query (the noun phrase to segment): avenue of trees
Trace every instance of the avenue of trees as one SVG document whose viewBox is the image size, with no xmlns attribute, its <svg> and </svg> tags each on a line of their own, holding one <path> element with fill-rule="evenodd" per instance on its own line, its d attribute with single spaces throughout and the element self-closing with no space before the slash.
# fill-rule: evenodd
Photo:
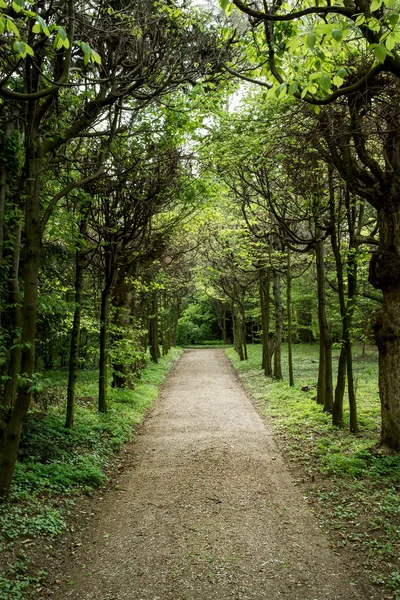
<svg viewBox="0 0 400 600">
<path fill-rule="evenodd" d="M 379 385 L 382 413 L 381 443 L 397 451 L 400 446 L 400 205 L 399 40 L 398 13 L 396 1 L 301 2 L 296 10 L 282 2 L 220 0 L 222 10 L 193 8 L 183 0 L 124 2 L 32 2 L 0 0 L 0 358 L 1 380 L 0 421 L 0 497 L 9 495 L 24 420 L 35 397 L 43 387 L 39 372 L 54 368 L 68 368 L 69 378 L 65 398 L 65 427 L 74 428 L 75 384 L 79 369 L 99 364 L 98 410 L 106 412 L 108 387 L 132 387 L 148 356 L 155 362 L 178 342 L 189 344 L 216 334 L 216 325 L 224 342 L 233 342 L 241 360 L 246 360 L 248 342 L 262 342 L 265 376 L 282 379 L 281 343 L 288 341 L 290 385 L 295 385 L 291 345 L 296 341 L 319 342 L 320 352 L 316 398 L 336 426 L 343 426 L 343 400 L 348 396 L 351 432 L 358 430 L 352 351 L 353 341 L 375 342 L 379 351 Z M 339 348 L 338 375 L 333 381 L 332 347 Z M 232 95 L 238 107 L 229 109 Z"/>
</svg>

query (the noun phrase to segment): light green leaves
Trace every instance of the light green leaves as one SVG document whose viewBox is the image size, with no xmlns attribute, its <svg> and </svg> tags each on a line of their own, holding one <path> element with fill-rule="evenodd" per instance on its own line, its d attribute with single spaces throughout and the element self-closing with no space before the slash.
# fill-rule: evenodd
<svg viewBox="0 0 400 600">
<path fill-rule="evenodd" d="M 298 91 L 298 87 L 299 87 L 298 81 L 294 80 L 295 81 L 292 81 L 289 87 L 288 92 L 289 95 L 293 95 Z"/>
<path fill-rule="evenodd" d="M 81 48 L 84 54 L 84 63 L 86 66 L 90 62 L 101 64 L 101 59 L 100 55 L 91 48 L 87 43 L 83 42 L 78 42 L 78 44 Z"/>
<path fill-rule="evenodd" d="M 20 35 L 19 30 L 15 24 L 13 19 L 5 15 L 4 15 L 0 17 L 0 34 L 4 33 L 4 31 L 5 31 L 12 34 L 19 39 Z"/>
<path fill-rule="evenodd" d="M 321 86 L 324 91 L 328 93 L 329 91 L 330 93 L 331 83 L 331 79 L 328 75 L 324 74 L 321 78 L 320 83 Z"/>
<path fill-rule="evenodd" d="M 385 60 L 388 53 L 388 52 L 385 46 L 381 41 L 380 43 L 375 46 L 373 50 L 376 56 L 382 64 Z"/>
<path fill-rule="evenodd" d="M 388 15 L 388 19 L 391 26 L 394 27 L 397 23 L 399 20 L 399 14 L 394 12 L 392 12 Z"/>
<path fill-rule="evenodd" d="M 25 0 L 13 0 L 12 5 L 12 7 L 16 13 L 20 12 L 24 6 L 25 2 Z"/>
<path fill-rule="evenodd" d="M 308 34 L 307 39 L 307 45 L 310 49 L 314 48 L 317 38 L 314 32 L 312 32 Z"/>
<path fill-rule="evenodd" d="M 38 15 L 36 15 L 36 20 L 37 20 L 36 24 L 32 27 L 32 32 L 35 33 L 39 33 L 43 32 L 48 37 L 50 37 L 50 31 L 47 25 L 43 19 L 43 18 Z"/>
<path fill-rule="evenodd" d="M 382 0 L 372 0 L 370 7 L 371 12 L 373 12 L 379 9 L 381 6 L 383 2 Z"/>
<path fill-rule="evenodd" d="M 22 57 L 20 58 L 24 58 L 28 55 L 33 56 L 34 54 L 33 49 L 26 43 L 22 41 L 18 41 L 14 43 L 13 47 L 16 52 Z"/>
<path fill-rule="evenodd" d="M 57 26 L 57 34 L 54 41 L 54 48 L 58 50 L 64 47 L 64 48 L 68 49 L 70 45 L 69 40 L 65 31 L 63 27 L 59 26 Z"/>
</svg>

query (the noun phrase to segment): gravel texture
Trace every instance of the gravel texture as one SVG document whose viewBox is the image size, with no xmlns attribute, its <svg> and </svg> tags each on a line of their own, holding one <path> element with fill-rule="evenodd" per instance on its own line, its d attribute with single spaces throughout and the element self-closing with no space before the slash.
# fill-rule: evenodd
<svg viewBox="0 0 400 600">
<path fill-rule="evenodd" d="M 163 389 L 161 397 L 148 417 L 134 448 L 134 463 L 119 478 L 119 487 L 105 495 L 96 528 L 83 533 L 78 546 L 64 568 L 64 581 L 70 582 L 55 596 L 60 600 L 278 600 L 361 600 L 364 596 L 351 581 L 350 575 L 338 556 L 334 554 L 300 491 L 295 487 L 275 444 L 267 423 L 259 416 L 243 390 L 222 350 L 191 350 L 185 352 Z"/>
</svg>

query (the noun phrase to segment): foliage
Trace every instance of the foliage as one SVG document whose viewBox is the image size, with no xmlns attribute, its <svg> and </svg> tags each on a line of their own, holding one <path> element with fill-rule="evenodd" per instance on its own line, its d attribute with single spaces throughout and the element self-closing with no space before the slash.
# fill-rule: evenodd
<svg viewBox="0 0 400 600">
<path fill-rule="evenodd" d="M 216 319 L 211 304 L 211 300 L 205 296 L 200 295 L 189 302 L 183 310 L 180 318 L 178 322 L 177 337 L 177 343 L 182 346 L 197 344 L 204 341 L 211 341 L 214 337 L 213 328 Z"/>
</svg>

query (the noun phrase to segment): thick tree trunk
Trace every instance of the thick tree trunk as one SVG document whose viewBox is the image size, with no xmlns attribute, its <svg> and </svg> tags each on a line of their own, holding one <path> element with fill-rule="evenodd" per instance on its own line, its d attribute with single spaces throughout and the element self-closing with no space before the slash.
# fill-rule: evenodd
<svg viewBox="0 0 400 600">
<path fill-rule="evenodd" d="M 100 330 L 100 347 L 99 370 L 99 402 L 98 406 L 99 412 L 106 412 L 107 408 L 108 374 L 109 337 L 109 319 L 111 300 L 111 293 L 115 278 L 116 264 L 116 249 L 109 244 L 105 250 L 105 284 L 102 292 L 101 299 Z"/>
<path fill-rule="evenodd" d="M 332 413 L 332 424 L 339 427 L 343 427 L 343 403 L 346 381 L 347 355 L 346 340 L 348 337 L 348 327 L 344 284 L 343 263 L 340 248 L 340 235 L 338 229 L 339 227 L 335 203 L 335 198 L 332 169 L 328 172 L 329 178 L 329 200 L 331 227 L 331 243 L 336 265 L 336 273 L 338 289 L 339 302 L 342 324 L 342 343 L 338 366 L 337 378 Z"/>
<path fill-rule="evenodd" d="M 273 377 L 276 379 L 282 379 L 281 356 L 282 333 L 283 329 L 283 309 L 281 289 L 281 276 L 279 270 L 273 270 L 273 291 L 275 315 L 275 327 L 274 348 L 273 365 L 274 363 Z"/>
<path fill-rule="evenodd" d="M 159 342 L 158 321 L 158 296 L 157 291 L 152 292 L 151 307 L 151 315 L 149 319 L 149 337 L 150 355 L 153 362 L 157 364 L 161 355 L 160 352 Z"/>
<path fill-rule="evenodd" d="M 74 416 L 75 394 L 79 357 L 80 331 L 82 309 L 83 293 L 83 285 L 85 262 L 85 252 L 81 245 L 76 252 L 75 285 L 75 307 L 72 331 L 71 336 L 69 364 L 69 373 L 67 393 L 67 406 L 65 427 L 72 430 L 74 423 Z M 79 236 L 82 243 L 87 231 L 87 220 L 82 216 L 79 229 Z"/>
<path fill-rule="evenodd" d="M 239 312 L 234 302 L 232 302 L 232 312 L 233 328 L 234 346 L 235 350 L 238 354 L 241 361 L 245 360 L 242 339 L 243 332 L 242 325 L 240 317 Z"/>
<path fill-rule="evenodd" d="M 222 310 L 222 328 L 223 342 L 224 344 L 228 344 L 227 331 L 227 324 L 226 311 L 226 307 L 224 306 Z"/>
<path fill-rule="evenodd" d="M 12 308 L 11 312 L 11 316 L 13 335 L 13 346 L 10 352 L 10 359 L 8 371 L 8 378 L 5 386 L 2 404 L 3 406 L 10 407 L 14 404 L 17 392 L 19 375 L 21 370 L 21 340 L 22 318 L 22 311 L 19 284 L 19 271 L 21 238 L 21 226 L 17 225 L 14 240 L 14 247 L 12 265 L 9 281 L 10 290 L 9 299 L 9 303 Z"/>
<path fill-rule="evenodd" d="M 176 348 L 177 342 L 177 332 L 178 322 L 180 317 L 181 307 L 181 302 L 179 299 L 178 301 L 174 303 L 173 318 L 173 325 L 172 342 L 172 346 Z"/>
<path fill-rule="evenodd" d="M 240 310 L 241 324 L 242 339 L 243 351 L 244 360 L 248 360 L 247 341 L 247 335 L 246 320 L 245 313 L 243 305 L 242 305 Z"/>
<path fill-rule="evenodd" d="M 320 337 L 321 342 L 324 346 L 325 382 L 324 411 L 331 412 L 333 407 L 333 395 L 332 372 L 332 344 L 326 314 L 326 301 L 325 278 L 324 251 L 324 245 L 322 240 L 317 240 L 316 245 L 317 285 L 318 293 L 318 310 Z M 322 401 L 319 397 L 319 403 Z"/>
<path fill-rule="evenodd" d="M 110 287 L 106 287 L 102 292 L 101 301 L 100 330 L 100 348 L 99 371 L 99 402 L 98 406 L 99 412 L 106 412 L 107 408 L 108 373 L 108 349 L 109 327 L 110 299 L 111 295 L 111 291 Z"/>
<path fill-rule="evenodd" d="M 291 300 L 292 294 L 291 285 L 292 285 L 291 262 L 290 251 L 288 247 L 287 252 L 287 307 L 288 329 L 288 358 L 289 378 L 289 382 L 290 386 L 294 386 L 293 360 L 292 341 L 292 304 Z"/>
<path fill-rule="evenodd" d="M 265 270 L 260 270 L 259 277 L 259 287 L 262 325 L 262 368 L 266 376 L 272 377 L 272 358 L 270 350 L 270 342 L 269 338 L 270 334 L 270 286 L 271 282 L 270 269 L 268 268 Z"/>
<path fill-rule="evenodd" d="M 325 386 L 326 378 L 326 361 L 325 346 L 322 333 L 320 328 L 319 335 L 319 363 L 318 372 L 317 391 L 317 395 L 316 400 L 318 405 L 325 406 L 325 402 L 326 384 Z"/>
<path fill-rule="evenodd" d="M 358 285 L 357 260 L 358 240 L 363 224 L 364 204 L 361 205 L 358 217 L 358 223 L 356 227 L 357 214 L 356 213 L 356 203 L 351 201 L 349 190 L 347 188 L 346 193 L 346 204 L 348 219 L 348 225 L 350 236 L 347 270 L 347 280 L 348 284 L 346 314 L 345 340 L 347 365 L 347 380 L 350 415 L 350 431 L 354 433 L 358 432 L 357 407 L 354 382 L 351 331 L 354 311 L 356 306 Z"/>
<path fill-rule="evenodd" d="M 23 422 L 31 402 L 34 367 L 35 360 L 34 353 L 34 347 L 37 319 L 38 286 L 41 242 L 39 180 L 44 160 L 35 156 L 32 147 L 28 139 L 27 144 L 26 173 L 26 193 L 27 199 L 25 207 L 25 252 L 24 275 L 24 299 L 22 313 L 22 340 L 21 363 L 21 378 L 16 401 L 2 435 L 0 442 L 0 497 L 7 497 L 11 488 L 11 484 L 16 462 Z M 36 138 L 32 135 L 31 141 Z"/>
</svg>

